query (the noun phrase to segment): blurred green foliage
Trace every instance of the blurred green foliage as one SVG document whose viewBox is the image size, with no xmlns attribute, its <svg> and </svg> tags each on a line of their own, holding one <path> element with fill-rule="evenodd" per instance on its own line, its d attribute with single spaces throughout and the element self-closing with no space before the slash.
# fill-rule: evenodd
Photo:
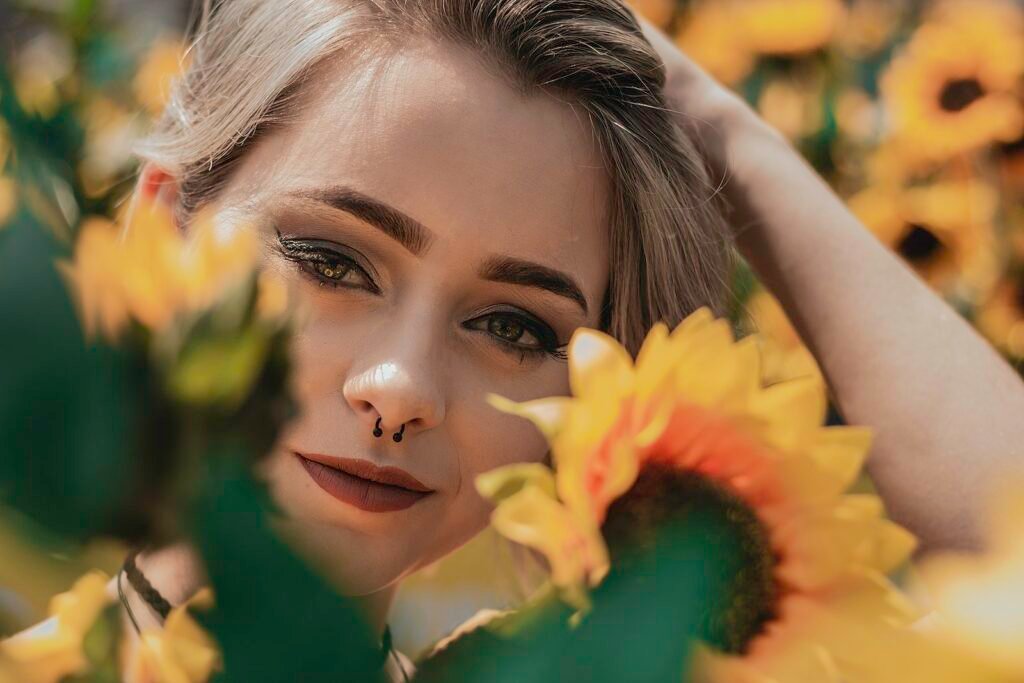
<svg viewBox="0 0 1024 683">
<path fill-rule="evenodd" d="M 710 636 L 705 632 L 717 608 L 724 604 L 737 570 L 739 539 L 723 516 L 724 510 L 704 506 L 659 529 L 651 545 L 629 561 L 613 565 L 607 578 L 592 592 L 593 608 L 573 627 L 570 609 L 548 592 L 518 611 L 502 616 L 458 639 L 419 665 L 417 681 L 491 681 L 496 683 L 526 681 L 568 681 L 662 683 L 683 680 L 690 663 L 691 641 Z"/>
</svg>

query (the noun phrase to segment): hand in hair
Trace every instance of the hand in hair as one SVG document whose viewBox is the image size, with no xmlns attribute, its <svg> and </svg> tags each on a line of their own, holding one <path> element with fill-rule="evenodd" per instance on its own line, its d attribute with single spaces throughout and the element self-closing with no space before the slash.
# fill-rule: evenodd
<svg viewBox="0 0 1024 683">
<path fill-rule="evenodd" d="M 838 410 L 848 422 L 873 427 L 877 435 L 867 467 L 893 518 L 917 533 L 923 549 L 978 546 L 979 521 L 991 487 L 1012 469 L 1024 466 L 1024 382 L 975 330 L 866 229 L 825 182 L 784 137 L 759 118 L 753 110 L 680 51 L 660 30 L 638 17 L 645 35 L 666 63 L 668 104 L 679 111 L 677 123 L 701 140 L 732 212 L 728 218 L 738 233 L 737 245 L 765 285 L 776 295 L 827 378 Z"/>
</svg>

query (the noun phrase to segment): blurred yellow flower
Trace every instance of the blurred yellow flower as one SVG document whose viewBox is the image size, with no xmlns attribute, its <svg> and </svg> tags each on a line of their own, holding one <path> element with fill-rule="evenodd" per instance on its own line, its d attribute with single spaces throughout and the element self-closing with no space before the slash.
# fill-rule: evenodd
<svg viewBox="0 0 1024 683">
<path fill-rule="evenodd" d="M 187 70 L 187 54 L 181 40 L 162 38 L 156 41 L 143 60 L 134 79 L 133 86 L 136 98 L 147 110 L 151 116 L 159 115 L 166 104 L 170 93 L 173 81 Z"/>
<path fill-rule="evenodd" d="M 867 142 L 872 141 L 878 136 L 881 129 L 881 122 L 880 109 L 876 101 L 869 96 L 864 90 L 854 87 L 844 89 L 836 98 L 835 113 L 836 123 L 839 130 L 844 136 L 859 142 Z"/>
<path fill-rule="evenodd" d="M 1024 133 L 1022 136 L 1010 142 L 1000 144 L 996 146 L 996 154 L 1002 186 L 1008 191 L 1024 194 Z"/>
<path fill-rule="evenodd" d="M 209 608 L 213 603 L 213 592 L 208 588 L 200 591 L 186 602 L 173 608 L 161 629 L 151 629 L 143 631 L 140 640 L 127 659 L 124 671 L 124 679 L 133 683 L 205 683 L 214 671 L 222 667 L 221 656 L 217 645 L 189 614 L 188 609 L 192 607 Z"/>
<path fill-rule="evenodd" d="M 135 163 L 134 145 L 145 133 L 143 119 L 109 98 L 98 96 L 90 99 L 81 113 L 85 136 L 83 158 L 79 167 L 79 177 L 88 196 L 97 197 L 108 191 L 114 184 L 128 176 Z"/>
<path fill-rule="evenodd" d="M 749 320 L 750 332 L 756 333 L 761 345 L 762 369 L 762 380 L 767 385 L 803 377 L 816 377 L 820 381 L 825 381 L 816 361 L 811 353 L 802 342 L 777 299 L 766 290 L 761 289 L 752 295 L 745 306 Z"/>
<path fill-rule="evenodd" d="M 810 135 L 819 130 L 822 124 L 822 91 L 820 82 L 808 81 L 803 82 L 781 78 L 770 81 L 763 89 L 757 103 L 757 108 L 763 119 L 789 139 L 794 140 Z"/>
<path fill-rule="evenodd" d="M 3 676 L 5 659 L 8 672 L 17 672 L 17 677 L 9 679 L 10 683 L 56 683 L 66 677 L 83 671 L 89 666 L 83 650 L 83 640 L 107 602 L 106 585 L 108 577 L 100 571 L 93 571 L 79 578 L 69 591 L 54 596 L 50 602 L 49 619 L 28 630 L 0 642 L 0 682 L 9 683 Z"/>
<path fill-rule="evenodd" d="M 629 5 L 650 22 L 659 28 L 665 30 L 669 28 L 675 13 L 677 3 L 676 0 L 628 0 Z"/>
<path fill-rule="evenodd" d="M 5 175 L 0 175 L 0 228 L 4 227 L 14 214 L 17 207 L 17 188 L 14 179 Z"/>
<path fill-rule="evenodd" d="M 753 52 L 764 54 L 796 54 L 806 52 L 822 47 L 830 41 L 845 18 L 846 10 L 843 0 L 720 0 L 727 3 L 731 11 L 732 17 L 745 45 Z"/>
<path fill-rule="evenodd" d="M 700 0 L 692 4 L 684 18 L 676 36 L 677 45 L 716 78 L 727 85 L 736 85 L 752 71 L 758 54 L 796 54 L 816 49 L 828 43 L 846 12 L 841 0 Z"/>
<path fill-rule="evenodd" d="M 751 72 L 755 61 L 754 56 L 738 35 L 729 7 L 718 0 L 702 0 L 693 4 L 678 33 L 675 42 L 685 53 L 725 85 L 735 85 L 741 81 Z"/>
<path fill-rule="evenodd" d="M 699 672 L 705 681 L 763 680 L 806 681 L 841 680 L 854 682 L 882 680 L 845 656 L 853 648 L 870 658 L 875 652 L 848 641 L 850 632 L 873 644 L 873 631 L 909 623 L 916 615 L 906 599 L 885 579 L 885 574 L 904 562 L 915 544 L 912 536 L 884 518 L 880 501 L 875 496 L 843 494 L 860 470 L 872 438 L 867 430 L 851 427 L 822 428 L 826 406 L 824 385 L 814 376 L 764 387 L 756 337 L 734 342 L 729 325 L 702 308 L 670 331 L 661 323 L 650 331 L 634 363 L 622 346 L 604 333 L 581 328 L 573 335 L 569 350 L 571 396 L 516 403 L 492 397 L 492 405 L 532 420 L 550 441 L 555 470 L 553 479 L 543 465 L 517 465 L 486 474 L 482 491 L 496 501 L 497 530 L 545 552 L 553 567 L 567 569 L 559 581 L 592 586 L 605 570 L 586 572 L 608 556 L 597 530 L 613 501 L 619 506 L 642 471 L 663 467 L 697 476 L 756 516 L 756 543 L 767 575 L 753 578 L 761 588 L 753 605 L 744 593 L 728 611 L 758 617 L 745 623 L 744 633 L 730 633 L 730 652 L 704 651 Z M 511 507 L 514 525 L 501 515 Z"/>
<path fill-rule="evenodd" d="M 929 559 L 920 565 L 919 574 L 939 615 L 938 634 L 980 661 L 976 676 L 970 680 L 1015 683 L 1024 680 L 1024 550 L 1024 531 L 1021 526 L 1024 515 L 1024 479 L 1011 477 L 994 497 L 989 514 L 988 550 L 983 556 L 949 554 Z"/>
<path fill-rule="evenodd" d="M 975 297 L 982 297 L 994 284 L 999 272 L 993 223 L 999 206 L 999 193 L 988 184 L 976 179 L 961 180 L 942 180 L 919 186 L 907 186 L 878 184 L 865 189 L 848 199 L 849 208 L 883 243 L 904 258 L 931 286 L 944 293 L 959 289 Z"/>
<path fill-rule="evenodd" d="M 26 111 L 48 118 L 54 115 L 61 103 L 61 87 L 71 79 L 74 67 L 74 57 L 68 37 L 49 31 L 44 31 L 36 35 L 16 51 L 13 63 L 13 83 L 16 97 L 20 106 Z"/>
<path fill-rule="evenodd" d="M 978 309 L 974 322 L 980 332 L 999 350 L 1015 359 L 1024 359 L 1024 283 L 1013 277 L 1008 276 L 998 283 L 989 296 Z"/>
<path fill-rule="evenodd" d="M 864 183 L 869 186 L 880 186 L 890 188 L 901 185 L 907 185 L 922 176 L 920 164 L 912 159 L 912 155 L 905 140 L 888 136 L 882 138 L 879 144 L 869 151 L 864 161 Z"/>
<path fill-rule="evenodd" d="M 853 58 L 863 58 L 878 52 L 885 47 L 894 32 L 901 24 L 902 16 L 906 9 L 901 3 L 895 3 L 890 0 L 852 0 L 841 28 L 836 35 L 836 42 L 843 51 Z"/>
<path fill-rule="evenodd" d="M 953 156 L 980 148 L 994 141 L 1010 141 L 1019 136 L 1024 128 L 1024 110 L 1016 90 L 1024 69 L 1024 10 L 1001 0 L 957 0 L 942 4 L 929 20 L 916 30 L 911 40 L 882 76 L 881 87 L 892 121 L 892 133 L 906 141 L 905 151 L 925 163 L 943 161 Z"/>
<path fill-rule="evenodd" d="M 106 219 L 88 219 L 82 226 L 72 262 L 60 264 L 72 286 L 86 332 L 90 335 L 100 332 L 109 338 L 115 338 L 130 317 L 155 331 L 164 328 L 179 314 L 208 307 L 227 290 L 254 274 L 259 255 L 257 239 L 251 230 L 243 228 L 226 229 L 213 223 L 209 217 L 199 217 L 189 228 L 187 237 L 176 227 L 168 209 L 141 201 L 121 231 Z"/>
</svg>

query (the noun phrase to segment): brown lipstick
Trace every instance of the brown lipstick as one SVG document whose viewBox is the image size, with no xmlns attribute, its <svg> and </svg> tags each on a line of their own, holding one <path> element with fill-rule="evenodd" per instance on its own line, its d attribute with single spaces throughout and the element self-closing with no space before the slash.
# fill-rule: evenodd
<svg viewBox="0 0 1024 683">
<path fill-rule="evenodd" d="M 317 485 L 326 492 L 341 501 L 363 510 L 371 512 L 388 512 L 405 510 L 434 492 L 406 471 L 396 467 L 376 465 L 368 461 L 315 454 L 303 454 L 295 452 L 305 470 Z"/>
</svg>

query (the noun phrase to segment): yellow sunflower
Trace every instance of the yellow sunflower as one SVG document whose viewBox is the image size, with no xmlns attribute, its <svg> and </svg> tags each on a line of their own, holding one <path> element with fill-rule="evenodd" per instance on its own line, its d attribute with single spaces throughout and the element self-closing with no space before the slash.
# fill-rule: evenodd
<svg viewBox="0 0 1024 683">
<path fill-rule="evenodd" d="M 532 420 L 549 439 L 556 473 L 540 465 L 515 465 L 486 474 L 479 489 L 497 502 L 492 523 L 501 534 L 542 551 L 553 568 L 553 583 L 578 595 L 599 581 L 608 567 L 608 539 L 620 510 L 628 512 L 637 496 L 634 491 L 653 477 L 678 476 L 685 486 L 723 501 L 748 541 L 749 571 L 737 579 L 733 602 L 723 610 L 721 639 L 704 650 L 696 673 L 706 681 L 879 681 L 877 668 L 858 664 L 885 650 L 874 634 L 909 623 L 916 616 L 909 603 L 884 576 L 905 561 L 915 544 L 909 533 L 885 519 L 880 501 L 875 496 L 844 494 L 859 472 L 872 438 L 865 428 L 822 426 L 826 408 L 824 385 L 814 376 L 763 387 L 757 341 L 753 336 L 735 343 L 729 325 L 702 308 L 670 331 L 664 323 L 653 327 L 634 362 L 622 346 L 603 333 L 583 328 L 574 334 L 569 348 L 571 396 L 516 403 L 492 397 L 492 405 Z"/>
<path fill-rule="evenodd" d="M 1024 135 L 1012 141 L 996 145 L 996 155 L 1002 184 L 1007 190 L 1019 193 L 1024 193 Z"/>
<path fill-rule="evenodd" d="M 761 92 L 757 104 L 757 109 L 763 119 L 790 140 L 796 140 L 811 135 L 820 129 L 823 123 L 821 102 L 823 94 L 823 83 L 819 74 L 812 74 L 808 77 L 799 79 L 779 78 L 768 82 Z"/>
<path fill-rule="evenodd" d="M 141 118 L 111 99 L 101 96 L 91 98 L 80 114 L 84 127 L 85 141 L 83 158 L 78 169 L 78 175 L 88 196 L 97 197 L 107 192 L 120 180 L 127 176 L 134 161 L 134 145 L 145 134 L 145 125 Z"/>
<path fill-rule="evenodd" d="M 88 219 L 81 228 L 72 263 L 61 263 L 62 270 L 72 285 L 87 333 L 91 335 L 98 330 L 108 337 L 116 337 L 127 321 L 132 318 L 152 329 L 163 329 L 176 315 L 209 306 L 227 289 L 253 273 L 258 263 L 258 242 L 252 231 L 247 229 L 224 230 L 217 227 L 209 220 L 197 220 L 186 237 L 175 225 L 169 210 L 141 201 L 124 229 L 103 218 Z"/>
<path fill-rule="evenodd" d="M 213 592 L 204 588 L 183 604 L 174 607 L 170 612 L 163 627 L 144 631 L 137 646 L 130 652 L 124 667 L 124 678 L 135 683 L 205 683 L 214 671 L 222 667 L 221 655 L 217 646 L 210 636 L 197 624 L 188 611 L 191 607 L 210 608 L 213 603 Z"/>
<path fill-rule="evenodd" d="M 683 51 L 713 76 L 727 86 L 733 86 L 739 83 L 752 71 L 756 58 L 739 35 L 729 7 L 718 0 L 704 0 L 692 4 L 676 36 L 675 42 Z"/>
<path fill-rule="evenodd" d="M 836 34 L 837 45 L 851 58 L 864 58 L 876 53 L 885 47 L 894 32 L 901 24 L 906 8 L 898 3 L 894 3 L 889 0 L 853 0 L 843 23 L 843 29 Z"/>
<path fill-rule="evenodd" d="M 668 29 L 674 17 L 676 6 L 676 0 L 628 0 L 628 4 L 646 19 L 654 25 L 663 30 Z"/>
<path fill-rule="evenodd" d="M 24 44 L 18 46 L 11 64 L 14 92 L 19 104 L 25 111 L 34 113 L 44 118 L 50 118 L 57 112 L 63 99 L 71 95 L 76 88 L 74 52 L 69 37 L 50 31 L 38 32 Z"/>
<path fill-rule="evenodd" d="M 144 58 L 136 74 L 133 84 L 136 100 L 153 116 L 160 114 L 167 102 L 173 81 L 183 73 L 187 67 L 188 63 L 185 47 L 180 40 L 164 37 L 156 41 Z"/>
<path fill-rule="evenodd" d="M 1002 352 L 1015 359 L 1024 359 L 1024 283 L 1013 277 L 1006 277 L 994 288 L 991 294 L 978 309 L 974 322 L 979 331 Z"/>
<path fill-rule="evenodd" d="M 99 616 L 108 600 L 106 592 L 107 576 L 98 570 L 86 574 L 76 581 L 71 589 L 52 598 L 49 612 L 50 618 L 35 627 L 0 642 L 0 683 L 56 683 L 65 677 L 84 671 L 89 665 L 83 650 L 83 642 L 86 634 Z"/>
<path fill-rule="evenodd" d="M 735 25 L 748 49 L 760 54 L 780 54 L 784 55 L 804 53 L 824 46 L 831 40 L 846 16 L 846 8 L 842 0 L 725 0 L 730 9 Z"/>
<path fill-rule="evenodd" d="M 881 126 L 880 108 L 875 100 L 862 89 L 855 87 L 848 87 L 843 89 L 836 99 L 835 114 L 836 124 L 843 137 L 857 143 L 869 143 L 877 137 Z"/>
<path fill-rule="evenodd" d="M 969 180 L 944 180 L 918 186 L 879 184 L 866 188 L 848 200 L 848 207 L 883 243 L 902 257 L 935 289 L 944 293 L 958 292 L 971 299 L 983 297 L 995 283 L 999 268 L 993 223 L 999 206 L 999 193 L 984 181 Z"/>
<path fill-rule="evenodd" d="M 999 0 L 963 0 L 942 4 L 930 19 L 917 30 L 901 54 L 894 59 L 881 79 L 881 90 L 891 116 L 893 134 L 905 140 L 907 151 L 923 162 L 941 162 L 953 156 L 980 148 L 994 141 L 1010 141 L 1020 136 L 1024 123 L 1024 116 L 1018 91 L 1020 78 L 1024 73 L 1024 12 L 1013 4 Z"/>
<path fill-rule="evenodd" d="M 0 228 L 6 225 L 13 216 L 17 208 L 17 188 L 14 179 L 8 176 L 0 174 Z"/>
<path fill-rule="evenodd" d="M 823 382 L 823 377 L 815 359 L 800 338 L 785 313 L 779 301 L 766 290 L 761 289 L 754 293 L 745 305 L 750 331 L 756 332 L 761 345 L 762 379 L 766 385 L 802 377 L 814 377 Z"/>
</svg>

